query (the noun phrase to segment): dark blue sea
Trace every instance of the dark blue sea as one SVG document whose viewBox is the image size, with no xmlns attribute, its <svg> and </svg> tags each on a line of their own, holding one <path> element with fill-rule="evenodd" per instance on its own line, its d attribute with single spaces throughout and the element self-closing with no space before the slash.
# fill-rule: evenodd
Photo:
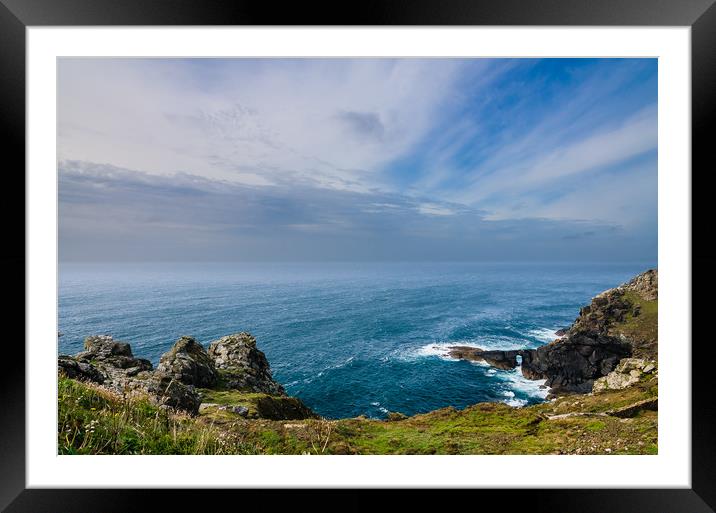
<svg viewBox="0 0 716 513">
<path fill-rule="evenodd" d="M 112 334 L 116 339 L 130 342 L 135 354 L 157 363 L 160 356 L 182 335 L 191 335 L 206 346 L 215 338 L 241 331 L 251 332 L 269 359 L 275 378 L 317 412 L 331 419 L 364 415 L 381 419 L 390 410 L 411 415 L 447 406 L 462 408 L 481 401 L 501 401 L 516 407 L 544 400 L 546 393 L 540 382 L 523 379 L 519 370 L 503 371 L 478 364 L 446 358 L 446 346 L 458 344 L 491 349 L 535 348 L 554 339 L 554 330 L 568 326 L 594 294 L 626 281 L 656 263 L 606 264 L 492 264 L 481 263 L 381 264 L 64 264 L 60 265 L 59 294 L 59 353 L 74 353 L 81 350 L 84 337 L 94 334 Z"/>
</svg>

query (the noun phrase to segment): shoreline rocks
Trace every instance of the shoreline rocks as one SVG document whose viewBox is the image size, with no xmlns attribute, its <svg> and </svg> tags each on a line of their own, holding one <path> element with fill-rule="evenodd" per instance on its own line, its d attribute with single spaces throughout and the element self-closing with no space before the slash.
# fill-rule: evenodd
<svg viewBox="0 0 716 513">
<path fill-rule="evenodd" d="M 203 390 L 228 391 L 239 393 L 263 393 L 266 397 L 256 398 L 259 417 L 297 419 L 318 417 L 297 398 L 287 396 L 283 386 L 273 379 L 269 364 L 263 352 L 257 349 L 255 337 L 244 332 L 223 337 L 211 343 L 208 351 L 192 337 L 182 336 L 160 359 L 155 370 L 149 360 L 134 357 L 129 343 L 114 340 L 110 335 L 97 335 L 86 337 L 84 344 L 84 350 L 74 355 L 58 355 L 58 372 L 69 378 L 96 383 L 125 395 L 146 395 L 152 403 L 187 412 L 194 416 L 201 410 Z M 231 409 L 223 408 L 241 417 L 247 416 L 243 406 Z"/>
<path fill-rule="evenodd" d="M 544 379 L 552 394 L 567 393 L 587 393 L 591 391 L 594 380 L 605 375 L 615 368 L 620 360 L 632 354 L 629 345 L 615 338 L 593 334 L 592 336 L 581 335 L 560 339 L 552 343 L 533 350 L 522 351 L 522 372 L 525 377 L 535 380 Z"/>
<path fill-rule="evenodd" d="M 581 308 L 578 316 L 570 327 L 556 332 L 557 338 L 552 342 L 536 349 L 489 351 L 467 346 L 451 346 L 447 355 L 454 358 L 485 362 L 499 369 L 509 370 L 518 367 L 517 355 L 521 357 L 521 372 L 526 378 L 534 380 L 545 379 L 551 395 L 574 393 L 590 393 L 597 382 L 597 388 L 631 381 L 621 377 L 625 372 L 618 370 L 621 362 L 635 355 L 646 355 L 648 360 L 656 360 L 656 340 L 642 341 L 637 330 L 624 330 L 625 322 L 643 318 L 643 306 L 632 302 L 640 300 L 647 303 L 658 300 L 658 270 L 652 269 L 637 276 L 623 285 L 603 292 L 594 297 L 590 304 Z M 610 376 L 613 371 L 617 371 L 607 384 L 606 376 Z"/>
<path fill-rule="evenodd" d="M 486 350 L 469 346 L 449 346 L 448 357 L 473 361 L 481 361 L 487 363 L 492 366 L 504 370 L 510 370 L 518 366 L 517 356 L 521 356 L 522 350 L 499 351 L 501 350 Z"/>
</svg>

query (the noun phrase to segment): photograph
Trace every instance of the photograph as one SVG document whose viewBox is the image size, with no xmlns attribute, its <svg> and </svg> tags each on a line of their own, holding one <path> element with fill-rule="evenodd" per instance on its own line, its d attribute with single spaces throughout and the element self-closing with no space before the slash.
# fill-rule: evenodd
<svg viewBox="0 0 716 513">
<path fill-rule="evenodd" d="M 68 56 L 56 58 L 57 338 L 54 350 L 46 340 L 47 358 L 57 358 L 57 455 L 643 455 L 658 459 L 659 79 L 658 57 L 96 57 Z M 668 262 L 664 261 L 664 300 L 668 302 Z"/>
</svg>

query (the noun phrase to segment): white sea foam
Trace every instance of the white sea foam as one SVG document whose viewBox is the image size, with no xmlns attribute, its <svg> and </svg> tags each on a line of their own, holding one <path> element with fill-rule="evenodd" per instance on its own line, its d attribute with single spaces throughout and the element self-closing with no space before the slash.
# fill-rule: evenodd
<svg viewBox="0 0 716 513">
<path fill-rule="evenodd" d="M 427 357 L 438 357 L 450 361 L 456 361 L 458 360 L 449 356 L 450 348 L 460 346 L 478 348 L 487 350 L 500 349 L 504 350 L 523 349 L 528 343 L 528 341 L 522 341 L 507 337 L 498 336 L 467 340 L 458 340 L 446 342 L 435 342 L 416 348 L 401 351 L 398 355 L 398 359 L 411 360 Z M 480 365 L 482 362 L 472 362 Z"/>
<path fill-rule="evenodd" d="M 532 398 L 544 400 L 548 393 L 548 389 L 543 387 L 547 380 L 529 380 L 522 375 L 521 367 L 518 366 L 514 369 L 509 371 L 499 372 L 498 377 L 505 382 L 509 390 L 518 392 Z"/>
<path fill-rule="evenodd" d="M 502 402 L 513 407 L 522 407 L 528 404 L 530 399 L 545 400 L 549 390 L 543 386 L 547 380 L 529 380 L 523 376 L 520 365 L 511 370 L 499 370 L 484 362 L 470 362 L 472 364 L 483 367 L 488 367 L 484 374 L 488 377 L 493 377 L 503 382 L 505 388 L 502 392 L 503 398 Z M 448 361 L 460 361 L 449 356 L 450 348 L 454 346 L 463 346 L 487 349 L 522 349 L 530 342 L 512 338 L 496 336 L 485 340 L 462 340 L 447 342 L 438 342 L 427 344 L 417 348 L 413 348 L 399 352 L 397 356 L 400 360 L 413 361 L 420 358 L 438 358 Z M 554 329 L 544 329 L 529 331 L 530 336 L 546 341 L 551 341 L 556 337 Z M 376 403 L 371 403 L 382 411 L 383 407 Z M 520 358 L 517 363 L 521 363 Z"/>
<path fill-rule="evenodd" d="M 553 328 L 539 328 L 537 329 L 529 330 L 528 333 L 531 337 L 535 338 L 543 342 L 549 343 L 559 337 L 556 334 L 557 329 Z"/>
<path fill-rule="evenodd" d="M 373 406 L 374 406 L 381 412 L 385 414 L 386 414 L 390 411 L 389 410 L 382 406 L 380 402 L 373 402 L 369 403 Z"/>
<path fill-rule="evenodd" d="M 513 407 L 523 407 L 523 406 L 527 405 L 528 401 L 524 399 L 519 399 L 511 398 L 503 401 L 506 404 Z"/>
<path fill-rule="evenodd" d="M 451 361 L 457 361 L 457 359 L 448 356 L 451 347 L 456 346 L 464 346 L 477 348 L 482 347 L 473 342 L 465 341 L 453 341 L 455 342 L 432 343 L 416 348 L 411 349 L 404 351 L 399 354 L 399 359 L 410 360 L 426 357 L 437 357 Z"/>
</svg>

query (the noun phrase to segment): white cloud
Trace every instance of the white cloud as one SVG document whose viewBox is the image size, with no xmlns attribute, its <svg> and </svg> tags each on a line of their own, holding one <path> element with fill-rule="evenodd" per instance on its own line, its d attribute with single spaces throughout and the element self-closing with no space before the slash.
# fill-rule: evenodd
<svg viewBox="0 0 716 513">
<path fill-rule="evenodd" d="M 423 203 L 417 206 L 417 211 L 424 215 L 441 216 L 449 216 L 454 215 L 456 211 L 443 205 L 432 203 Z"/>
<path fill-rule="evenodd" d="M 309 180 L 325 187 L 359 190 L 376 186 L 375 174 L 385 164 L 409 151 L 425 134 L 435 120 L 460 67 L 459 61 L 365 59 L 339 60 L 221 61 L 207 71 L 181 60 L 132 60 L 62 59 L 58 65 L 59 159 L 91 161 L 163 175 L 179 171 L 255 185 L 265 185 L 287 180 Z"/>
<path fill-rule="evenodd" d="M 453 196 L 451 200 L 473 205 L 488 206 L 501 212 L 501 216 L 507 216 L 509 208 L 523 201 L 525 195 L 532 194 L 532 201 L 541 202 L 543 193 L 560 181 L 601 168 L 616 165 L 655 149 L 657 145 L 657 115 L 656 106 L 652 105 L 626 120 L 618 126 L 600 130 L 574 142 L 556 147 L 548 147 L 521 160 L 515 156 L 515 161 L 505 165 L 484 177 L 477 172 L 471 185 Z M 494 204 L 494 197 L 499 197 L 501 204 Z"/>
</svg>

